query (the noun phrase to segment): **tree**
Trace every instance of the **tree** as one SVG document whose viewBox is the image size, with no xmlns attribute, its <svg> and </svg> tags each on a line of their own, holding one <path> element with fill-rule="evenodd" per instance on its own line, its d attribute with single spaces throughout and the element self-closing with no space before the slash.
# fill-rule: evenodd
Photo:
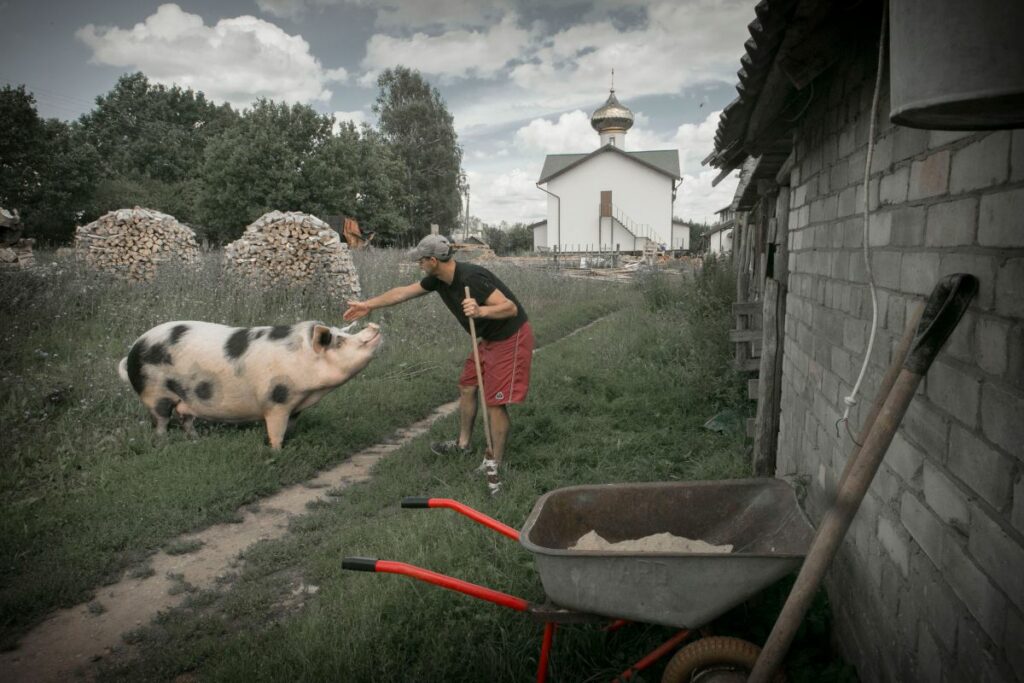
<svg viewBox="0 0 1024 683">
<path fill-rule="evenodd" d="M 82 215 L 94 191 L 98 158 L 95 151 L 84 139 L 79 128 L 54 119 L 44 121 L 38 116 L 34 98 L 22 85 L 15 88 L 6 85 L 0 92 L 0 207 L 19 210 L 27 236 L 55 242 L 67 240 L 73 233 L 75 223 Z"/>
<path fill-rule="evenodd" d="M 182 220 L 192 222 L 196 220 L 200 172 L 206 147 L 210 140 L 236 124 L 238 116 L 227 104 L 215 105 L 200 92 L 150 83 L 143 73 L 124 74 L 110 92 L 97 98 L 95 108 L 80 119 L 84 135 L 100 155 L 102 179 L 99 184 L 92 213 L 97 214 L 126 206 L 141 205 L 167 212 Z"/>
<path fill-rule="evenodd" d="M 426 232 L 432 222 L 440 225 L 445 232 L 450 232 L 456 227 L 461 207 L 460 181 L 462 154 L 453 125 L 453 119 L 438 91 L 421 77 L 418 71 L 400 66 L 385 70 L 378 78 L 379 94 L 371 110 L 378 116 L 380 132 L 386 142 L 390 144 L 404 166 L 405 173 L 404 214 L 412 232 L 408 241 Z"/>
<path fill-rule="evenodd" d="M 286 105 L 261 99 L 243 114 L 238 124 L 226 129 L 206 146 L 201 176 L 202 181 L 199 193 L 199 215 L 215 240 L 228 241 L 238 237 L 246 225 L 267 211 L 278 210 L 324 214 L 330 208 L 325 200 L 331 195 L 327 187 L 337 175 L 325 173 L 331 156 L 338 162 L 338 152 L 331 140 L 332 117 L 319 114 L 307 105 Z"/>
</svg>

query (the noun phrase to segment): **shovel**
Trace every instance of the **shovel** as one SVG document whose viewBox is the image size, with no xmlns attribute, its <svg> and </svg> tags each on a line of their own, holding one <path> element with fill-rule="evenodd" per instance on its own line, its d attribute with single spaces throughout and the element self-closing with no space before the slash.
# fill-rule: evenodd
<svg viewBox="0 0 1024 683">
<path fill-rule="evenodd" d="M 493 443 L 490 428 L 480 361 L 477 336 L 476 335 L 474 318 L 470 317 L 469 321 L 475 367 L 483 422 L 487 447 L 485 455 L 485 462 L 493 460 Z M 497 486 L 501 484 L 497 479 L 496 468 L 492 475 L 491 469 L 485 467 L 489 487 L 492 493 L 497 491 Z M 465 299 L 471 298 L 470 288 L 465 286 Z"/>
<path fill-rule="evenodd" d="M 971 274 L 953 274 L 941 279 L 933 291 L 923 312 L 909 353 L 869 430 L 862 446 L 855 451 L 840 483 L 835 502 L 824 516 L 789 596 L 764 646 L 748 679 L 748 683 L 767 683 L 779 668 L 791 644 L 796 632 L 870 485 L 920 382 L 964 313 L 978 289 L 978 279 Z"/>
</svg>

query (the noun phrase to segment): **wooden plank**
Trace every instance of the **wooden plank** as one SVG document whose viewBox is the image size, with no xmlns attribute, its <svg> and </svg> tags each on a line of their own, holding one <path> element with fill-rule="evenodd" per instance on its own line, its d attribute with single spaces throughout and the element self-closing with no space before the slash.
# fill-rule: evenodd
<svg viewBox="0 0 1024 683">
<path fill-rule="evenodd" d="M 754 301 L 752 302 L 736 302 L 732 304 L 734 315 L 752 315 L 761 312 L 763 306 L 761 302 Z"/>
<path fill-rule="evenodd" d="M 758 397 L 754 442 L 752 469 L 755 476 L 774 476 L 776 465 L 780 412 L 786 292 L 786 286 L 774 279 L 768 279 L 765 284 L 763 352 L 760 359 Z"/>
<path fill-rule="evenodd" d="M 747 385 L 748 399 L 752 400 L 756 400 L 758 396 L 759 378 L 755 378 L 753 379 L 749 379 Z"/>
<path fill-rule="evenodd" d="M 746 437 L 754 437 L 756 428 L 756 422 L 755 418 L 747 418 L 746 423 Z"/>
<path fill-rule="evenodd" d="M 757 340 L 761 338 L 762 333 L 760 329 L 738 329 L 730 331 L 729 336 L 731 342 L 743 343 Z"/>
<path fill-rule="evenodd" d="M 760 366 L 760 358 L 748 358 L 743 360 L 737 359 L 735 366 L 738 371 L 745 372 L 754 372 L 758 370 Z"/>
</svg>

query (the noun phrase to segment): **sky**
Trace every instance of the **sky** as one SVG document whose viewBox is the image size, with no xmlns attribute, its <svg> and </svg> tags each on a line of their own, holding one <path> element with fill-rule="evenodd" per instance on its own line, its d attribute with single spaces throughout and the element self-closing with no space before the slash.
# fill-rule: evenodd
<svg viewBox="0 0 1024 683">
<path fill-rule="evenodd" d="M 730 203 L 737 182 L 734 176 L 711 188 L 716 171 L 699 164 L 710 153 L 721 109 L 736 96 L 736 74 L 756 2 L 752 0 L 187 0 L 163 3 L 140 0 L 0 0 L 0 83 L 23 84 L 35 95 L 40 116 L 74 120 L 92 108 L 96 97 L 110 91 L 121 74 L 142 71 L 153 82 L 201 90 L 209 99 L 243 109 L 259 97 L 308 105 L 339 120 L 376 123 L 370 107 L 378 94 L 375 78 L 383 70 L 400 64 L 417 69 L 440 92 L 454 118 L 470 187 L 469 212 L 487 222 L 531 222 L 545 217 L 546 195 L 535 186 L 546 154 L 592 152 L 600 143 L 589 116 L 607 100 L 613 68 L 616 96 L 635 113 L 635 124 L 626 137 L 626 150 L 679 149 L 682 178 L 675 205 L 676 217 L 712 221 L 715 212 Z"/>
</svg>

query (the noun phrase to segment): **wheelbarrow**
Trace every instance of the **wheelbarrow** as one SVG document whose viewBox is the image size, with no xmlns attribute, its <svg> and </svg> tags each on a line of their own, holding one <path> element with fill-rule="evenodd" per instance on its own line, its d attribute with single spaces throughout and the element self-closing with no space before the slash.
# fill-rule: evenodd
<svg viewBox="0 0 1024 683">
<path fill-rule="evenodd" d="M 400 574 L 526 613 L 545 625 L 536 679 L 545 682 L 556 624 L 564 623 L 608 622 L 607 628 L 614 631 L 629 621 L 666 625 L 682 630 L 619 675 L 618 680 L 627 680 L 681 646 L 696 630 L 798 568 L 815 534 L 789 485 L 781 480 L 760 478 L 739 480 L 591 485 L 567 487 L 548 492 L 539 498 L 520 532 L 455 500 L 409 496 L 401 501 L 402 508 L 450 508 L 515 541 L 531 552 L 548 600 L 541 604 L 402 562 L 355 557 L 343 558 L 343 569 Z M 592 530 L 611 543 L 663 533 L 718 545 L 733 545 L 731 553 L 593 550 L 570 549 L 579 539 Z M 721 639 L 726 647 L 735 647 L 736 639 Z"/>
<path fill-rule="evenodd" d="M 760 479 L 711 482 L 620 484 L 569 487 L 552 491 L 539 498 L 521 532 L 451 499 L 406 498 L 402 507 L 449 507 L 519 542 L 533 554 L 549 602 L 542 605 L 404 563 L 362 558 L 344 558 L 342 568 L 402 574 L 529 613 L 546 624 L 536 679 L 545 682 L 555 624 L 611 617 L 615 629 L 628 619 L 678 627 L 682 630 L 618 677 L 627 680 L 680 645 L 697 629 L 798 567 L 798 577 L 763 649 L 733 638 L 702 639 L 678 652 L 665 670 L 662 683 L 685 682 L 704 666 L 737 665 L 726 677 L 760 683 L 775 679 L 798 627 L 860 505 L 919 384 L 978 290 L 978 280 L 969 274 L 953 274 L 939 281 L 923 311 L 915 314 L 897 348 L 838 485 L 836 497 L 815 533 L 802 512 L 789 485 L 778 479 Z M 734 547 L 731 553 L 577 551 L 570 548 L 584 533 L 594 530 L 609 541 L 640 538 L 662 532 Z M 699 647 L 710 640 L 714 647 Z"/>
</svg>

